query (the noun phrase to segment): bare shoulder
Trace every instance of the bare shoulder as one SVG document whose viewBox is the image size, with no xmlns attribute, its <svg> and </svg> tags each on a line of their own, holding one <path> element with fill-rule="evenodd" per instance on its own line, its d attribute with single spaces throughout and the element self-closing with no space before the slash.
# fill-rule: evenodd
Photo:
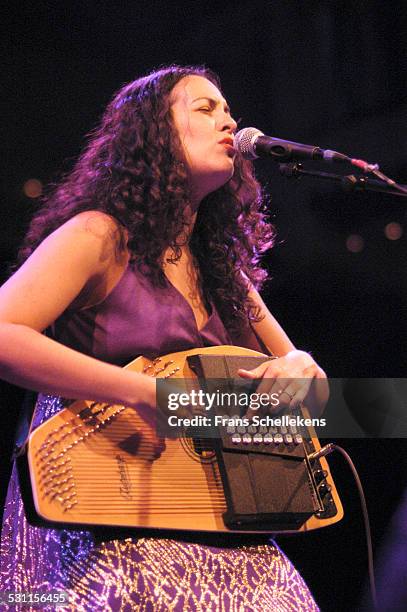
<svg viewBox="0 0 407 612">
<path fill-rule="evenodd" d="M 99 237 L 103 237 L 107 234 L 113 234 L 118 231 L 118 221 L 106 213 L 96 210 L 89 210 L 78 213 L 67 222 L 67 223 L 80 230 L 89 232 Z"/>
<path fill-rule="evenodd" d="M 81 236 L 83 240 L 95 243 L 99 243 L 101 250 L 102 256 L 108 257 L 124 249 L 127 241 L 127 237 L 125 229 L 120 225 L 118 221 L 109 215 L 103 212 L 95 210 L 88 210 L 80 213 L 76 215 L 59 228 L 60 232 L 75 233 Z"/>
<path fill-rule="evenodd" d="M 0 289 L 0 320 L 26 325 L 40 331 L 49 326 L 69 306 L 76 303 L 83 296 L 92 301 L 98 285 L 108 285 L 112 275 L 120 273 L 126 263 L 128 250 L 120 247 L 120 230 L 117 222 L 108 215 L 95 211 L 90 211 L 78 214 L 47 236 L 18 270 Z"/>
</svg>

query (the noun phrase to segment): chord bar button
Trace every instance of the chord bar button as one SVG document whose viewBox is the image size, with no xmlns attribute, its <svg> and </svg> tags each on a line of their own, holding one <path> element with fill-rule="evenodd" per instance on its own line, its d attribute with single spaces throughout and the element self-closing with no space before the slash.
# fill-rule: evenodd
<svg viewBox="0 0 407 612">
<path fill-rule="evenodd" d="M 275 434 L 274 437 L 274 443 L 277 444 L 282 444 L 284 441 L 283 436 L 280 434 Z"/>
</svg>

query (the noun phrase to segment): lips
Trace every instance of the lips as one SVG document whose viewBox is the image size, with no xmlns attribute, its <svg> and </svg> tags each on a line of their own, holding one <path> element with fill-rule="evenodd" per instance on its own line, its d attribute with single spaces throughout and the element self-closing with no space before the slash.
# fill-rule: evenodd
<svg viewBox="0 0 407 612">
<path fill-rule="evenodd" d="M 228 156 L 234 159 L 235 156 L 237 152 L 235 148 L 234 147 L 234 142 L 232 137 L 229 136 L 224 138 L 217 144 L 223 145 L 226 152 Z"/>
<path fill-rule="evenodd" d="M 224 144 L 228 145 L 232 147 L 234 147 L 234 142 L 233 138 L 229 137 L 227 137 L 223 139 L 218 143 L 220 144 Z"/>
</svg>

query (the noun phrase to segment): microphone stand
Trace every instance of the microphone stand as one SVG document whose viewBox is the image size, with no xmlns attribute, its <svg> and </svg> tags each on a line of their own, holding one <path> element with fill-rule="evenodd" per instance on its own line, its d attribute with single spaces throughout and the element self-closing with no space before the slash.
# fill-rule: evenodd
<svg viewBox="0 0 407 612">
<path fill-rule="evenodd" d="M 330 180 L 341 184 L 343 190 L 347 192 L 360 191 L 375 191 L 407 198 L 407 185 L 400 185 L 406 192 L 404 193 L 392 187 L 383 181 L 367 178 L 366 176 L 342 175 L 318 171 L 305 170 L 301 163 L 295 162 L 290 163 L 278 163 L 280 174 L 289 178 L 299 178 L 303 176 L 316 178 L 324 180 Z"/>
</svg>

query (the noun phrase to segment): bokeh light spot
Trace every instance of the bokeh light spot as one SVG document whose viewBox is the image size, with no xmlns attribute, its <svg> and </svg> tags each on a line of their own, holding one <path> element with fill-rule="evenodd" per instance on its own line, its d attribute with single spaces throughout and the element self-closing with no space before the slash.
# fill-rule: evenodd
<svg viewBox="0 0 407 612">
<path fill-rule="evenodd" d="M 346 241 L 346 246 L 347 250 L 353 253 L 357 253 L 362 251 L 364 247 L 364 240 L 361 235 L 356 234 L 353 234 L 349 235 Z"/>
<path fill-rule="evenodd" d="M 37 179 L 29 179 L 24 183 L 23 187 L 23 191 L 26 196 L 30 198 L 35 198 L 39 197 L 42 193 L 43 184 Z"/>
<path fill-rule="evenodd" d="M 395 222 L 390 222 L 385 226 L 384 231 L 386 238 L 390 240 L 396 240 L 400 239 L 403 233 L 403 229 L 401 225 L 399 223 Z"/>
</svg>

